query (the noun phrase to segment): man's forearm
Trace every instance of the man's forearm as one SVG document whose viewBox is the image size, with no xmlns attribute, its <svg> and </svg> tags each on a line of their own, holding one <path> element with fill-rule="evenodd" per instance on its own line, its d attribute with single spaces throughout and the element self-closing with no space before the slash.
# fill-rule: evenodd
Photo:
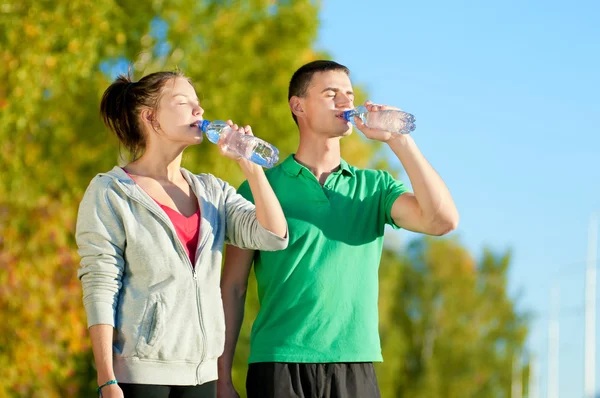
<svg viewBox="0 0 600 398">
<path fill-rule="evenodd" d="M 449 191 L 443 180 L 424 157 L 411 137 L 407 135 L 403 135 L 392 138 L 388 142 L 390 147 L 402 164 L 410 180 L 415 196 L 423 214 L 423 218 L 433 223 L 438 222 L 454 224 L 458 221 L 458 213 L 453 200 Z"/>
<path fill-rule="evenodd" d="M 218 362 L 218 366 L 219 380 L 223 382 L 231 382 L 231 374 L 235 350 L 237 343 L 244 316 L 244 311 L 246 292 L 232 287 L 222 287 L 222 294 L 225 318 L 226 331 L 224 351 Z"/>
</svg>

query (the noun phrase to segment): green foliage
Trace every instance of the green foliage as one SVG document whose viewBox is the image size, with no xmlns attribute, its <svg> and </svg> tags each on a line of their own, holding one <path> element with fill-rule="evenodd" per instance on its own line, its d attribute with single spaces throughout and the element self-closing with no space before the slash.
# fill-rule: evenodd
<svg viewBox="0 0 600 398">
<path fill-rule="evenodd" d="M 0 117 L 0 265 L 0 309 L 4 318 L 0 328 L 0 365 L 4 370 L 0 396 L 76 396 L 82 387 L 89 392 L 89 343 L 76 273 L 78 258 L 73 237 L 77 206 L 88 183 L 96 173 L 110 169 L 119 159 L 119 145 L 102 124 L 98 114 L 100 96 L 112 79 L 101 70 L 123 59 L 132 61 L 134 79 L 158 70 L 180 68 L 193 79 L 208 118 L 230 118 L 237 122 L 252 125 L 255 133 L 279 147 L 283 157 L 292 152 L 297 143 L 297 134 L 286 103 L 288 80 L 296 67 L 318 56 L 311 49 L 317 30 L 317 7 L 313 2 L 300 0 L 277 4 L 270 1 L 154 1 L 146 5 L 132 0 L 96 2 L 88 0 L 56 1 L 6 0 L 0 8 Z M 243 178 L 236 164 L 221 158 L 215 146 L 205 143 L 186 152 L 184 165 L 195 172 L 211 172 L 237 185 Z M 362 165 L 376 149 L 355 137 L 345 147 L 358 146 L 348 160 Z M 165 21 L 168 31 L 162 36 L 150 28 L 154 18 Z"/>
<path fill-rule="evenodd" d="M 130 0 L 96 2 L 89 0 L 5 0 L 0 7 L 0 232 L 0 367 L 2 374 L 0 397 L 56 397 L 93 396 L 95 381 L 79 281 L 75 278 L 79 260 L 73 236 L 79 200 L 92 177 L 119 162 L 119 144 L 103 125 L 98 114 L 100 97 L 112 79 L 106 72 L 123 60 L 131 63 L 134 78 L 159 70 L 181 69 L 194 81 L 207 119 L 231 119 L 240 124 L 251 124 L 256 135 L 278 146 L 283 159 L 297 147 L 297 130 L 287 106 L 287 86 L 294 69 L 313 59 L 326 56 L 312 51 L 318 27 L 318 4 L 309 0 L 278 2 L 264 0 L 234 1 L 155 0 L 146 3 Z M 514 341 L 522 341 L 524 330 L 505 293 L 505 267 L 509 258 L 499 260 L 490 255 L 477 272 L 487 278 L 475 277 L 468 254 L 456 244 L 428 241 L 409 258 L 385 252 L 382 267 L 382 332 L 386 365 L 379 368 L 384 396 L 425 396 L 425 386 L 434 391 L 469 391 L 468 373 L 458 374 L 454 382 L 444 375 L 443 364 L 450 364 L 457 373 L 462 362 L 481 368 L 476 379 L 492 394 L 494 385 L 506 385 L 503 370 Z M 236 185 L 244 178 L 235 163 L 221 158 L 216 147 L 206 142 L 185 151 L 184 166 L 195 172 L 210 172 Z M 343 140 L 343 157 L 360 168 L 381 160 L 380 147 L 355 134 Z M 241 388 L 244 384 L 250 325 L 258 307 L 253 279 L 248 292 L 248 307 L 235 361 L 234 380 Z M 506 339 L 505 354 L 488 353 L 502 339 Z M 150 27 L 164 21 L 165 35 Z M 465 325 L 478 322 L 481 326 L 475 331 Z M 358 98 L 365 97 L 358 86 Z"/>
<path fill-rule="evenodd" d="M 457 241 L 450 239 L 423 238 L 410 243 L 407 253 L 399 257 L 386 251 L 381 267 L 382 298 L 380 311 L 382 315 L 381 329 L 385 362 L 378 370 L 382 385 L 388 397 L 485 397 L 510 396 L 513 361 L 523 350 L 527 329 L 525 315 L 517 313 L 507 291 L 507 273 L 510 261 L 510 253 L 497 256 L 487 250 L 477 263 Z"/>
</svg>

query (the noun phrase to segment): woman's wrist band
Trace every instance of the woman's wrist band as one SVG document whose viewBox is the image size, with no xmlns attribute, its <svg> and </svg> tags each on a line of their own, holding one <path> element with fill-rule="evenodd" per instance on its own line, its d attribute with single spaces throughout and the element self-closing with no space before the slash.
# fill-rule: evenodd
<svg viewBox="0 0 600 398">
<path fill-rule="evenodd" d="M 101 389 L 105 387 L 113 384 L 117 384 L 119 382 L 115 379 L 113 379 L 108 381 L 102 385 L 98 387 L 97 392 L 98 392 L 100 397 L 102 397 L 102 393 Z"/>
</svg>

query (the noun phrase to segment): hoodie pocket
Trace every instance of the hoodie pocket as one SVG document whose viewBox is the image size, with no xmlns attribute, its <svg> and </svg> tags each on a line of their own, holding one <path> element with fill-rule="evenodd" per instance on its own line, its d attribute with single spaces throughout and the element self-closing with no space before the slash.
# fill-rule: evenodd
<svg viewBox="0 0 600 398">
<path fill-rule="evenodd" d="M 223 353 L 224 349 L 226 328 L 224 316 L 222 297 L 219 290 L 218 299 L 218 303 L 221 305 L 214 310 L 216 319 L 215 326 L 215 339 L 214 337 L 215 345 L 215 351 L 216 357 L 220 357 Z"/>
<path fill-rule="evenodd" d="M 153 355 L 158 347 L 158 343 L 161 339 L 164 333 L 164 307 L 160 294 L 155 295 L 151 295 L 146 306 L 144 313 L 138 341 L 136 347 L 136 351 L 140 357 L 148 357 Z"/>
</svg>

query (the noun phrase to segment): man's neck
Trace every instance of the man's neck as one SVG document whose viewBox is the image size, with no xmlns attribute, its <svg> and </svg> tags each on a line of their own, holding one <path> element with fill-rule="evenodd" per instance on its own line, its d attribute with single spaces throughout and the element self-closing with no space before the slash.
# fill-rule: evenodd
<svg viewBox="0 0 600 398">
<path fill-rule="evenodd" d="M 304 140 L 300 139 L 300 144 L 295 155 L 295 160 L 310 170 L 322 186 L 324 184 L 328 176 L 333 172 L 339 169 L 341 161 L 340 150 L 340 138 L 330 138 L 324 139 L 319 137 L 308 140 Z"/>
</svg>

